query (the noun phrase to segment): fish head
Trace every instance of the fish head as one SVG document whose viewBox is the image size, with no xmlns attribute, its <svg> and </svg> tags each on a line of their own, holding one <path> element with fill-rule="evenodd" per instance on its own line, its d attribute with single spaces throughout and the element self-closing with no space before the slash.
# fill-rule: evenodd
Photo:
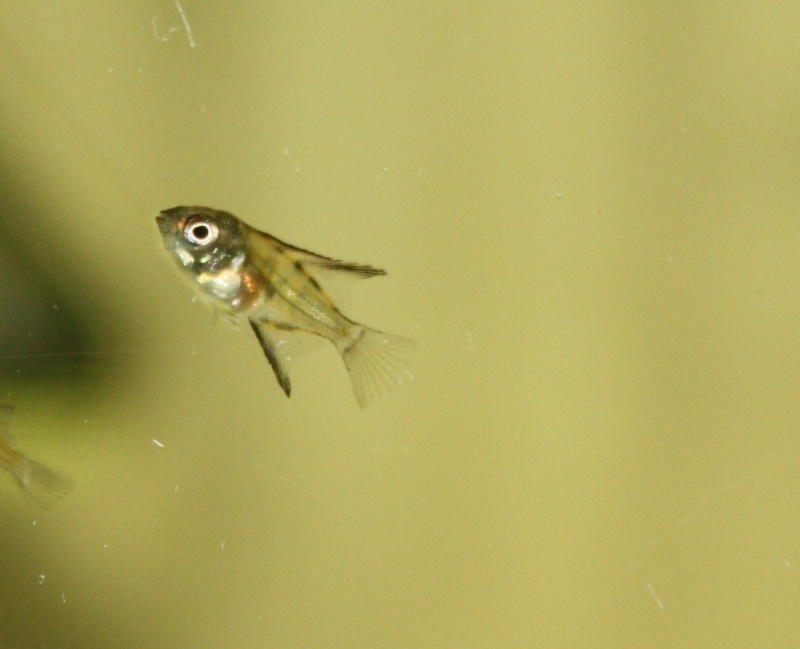
<svg viewBox="0 0 800 649">
<path fill-rule="evenodd" d="M 191 273 L 216 273 L 228 266 L 235 260 L 241 260 L 246 248 L 246 236 L 242 223 L 230 213 L 200 206 L 179 206 L 162 211 L 156 219 L 166 250 L 174 256 L 177 263 Z"/>
</svg>

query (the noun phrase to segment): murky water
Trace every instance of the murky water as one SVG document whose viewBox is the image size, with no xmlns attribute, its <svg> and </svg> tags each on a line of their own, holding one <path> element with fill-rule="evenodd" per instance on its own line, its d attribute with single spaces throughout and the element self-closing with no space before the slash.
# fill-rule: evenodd
<svg viewBox="0 0 800 649">
<path fill-rule="evenodd" d="M 800 395 L 800 213 L 797 199 L 796 74 L 800 9 L 770 3 L 745 7 L 665 3 L 637 7 L 615 3 L 286 3 L 149 0 L 131 3 L 7 3 L 0 8 L 2 117 L 0 244 L 0 400 L 15 404 L 15 447 L 73 479 L 75 489 L 53 510 L 42 510 L 1 474 L 0 648 L 415 648 L 795 646 L 798 639 Z M 285 399 L 250 331 L 237 332 L 193 298 L 162 250 L 154 217 L 160 209 L 193 202 L 226 209 L 278 237 L 325 254 L 387 268 L 389 275 L 354 286 L 345 309 L 361 322 L 418 339 L 413 381 L 360 412 L 345 370 L 330 345 L 312 346 L 293 366 L 293 398 Z"/>
</svg>

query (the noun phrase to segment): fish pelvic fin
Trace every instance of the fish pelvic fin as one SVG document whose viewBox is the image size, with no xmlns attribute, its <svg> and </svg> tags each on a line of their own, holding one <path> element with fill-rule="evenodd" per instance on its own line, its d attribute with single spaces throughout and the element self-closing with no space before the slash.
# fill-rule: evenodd
<svg viewBox="0 0 800 649">
<path fill-rule="evenodd" d="M 364 408 L 382 393 L 414 377 L 409 369 L 411 357 L 416 345 L 414 341 L 403 337 L 388 334 L 357 324 L 351 334 L 337 345 L 348 370 L 357 402 L 360 408 Z"/>
<path fill-rule="evenodd" d="M 282 343 L 282 335 L 283 331 L 268 324 L 256 322 L 250 319 L 250 324 L 274 372 L 279 385 L 288 398 L 291 394 L 291 385 L 289 377 L 281 362 L 278 349 Z"/>
</svg>

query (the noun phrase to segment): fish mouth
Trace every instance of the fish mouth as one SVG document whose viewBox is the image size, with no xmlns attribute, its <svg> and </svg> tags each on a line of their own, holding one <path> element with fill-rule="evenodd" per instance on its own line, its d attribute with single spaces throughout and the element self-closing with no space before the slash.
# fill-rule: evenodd
<svg viewBox="0 0 800 649">
<path fill-rule="evenodd" d="M 169 231 L 169 224 L 170 218 L 163 212 L 155 217 L 160 231 L 163 236 L 168 235 Z"/>
</svg>

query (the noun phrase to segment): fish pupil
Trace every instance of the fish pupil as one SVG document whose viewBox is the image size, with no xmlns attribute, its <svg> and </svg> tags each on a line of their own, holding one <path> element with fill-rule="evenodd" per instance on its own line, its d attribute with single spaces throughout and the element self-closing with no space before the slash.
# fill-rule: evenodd
<svg viewBox="0 0 800 649">
<path fill-rule="evenodd" d="M 185 236 L 188 241 L 199 246 L 206 246 L 213 242 L 219 234 L 218 229 L 215 224 L 206 222 L 196 222 L 187 226 L 185 230 Z"/>
</svg>

